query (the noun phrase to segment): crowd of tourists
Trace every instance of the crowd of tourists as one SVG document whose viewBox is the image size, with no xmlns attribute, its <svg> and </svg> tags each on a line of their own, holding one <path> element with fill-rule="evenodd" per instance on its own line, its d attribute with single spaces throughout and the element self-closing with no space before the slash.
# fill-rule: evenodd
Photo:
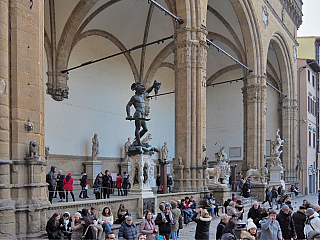
<svg viewBox="0 0 320 240">
<path fill-rule="evenodd" d="M 109 171 L 107 169 L 104 174 L 101 172 L 96 176 L 95 181 L 93 185 L 93 192 L 96 199 L 109 198 L 111 194 L 116 194 L 117 189 L 117 196 L 127 196 L 128 192 L 131 187 L 130 178 L 129 174 L 124 171 L 122 176 L 121 173 L 117 173 L 116 181 L 113 181 L 112 177 Z M 49 172 L 46 176 L 46 181 L 48 184 L 49 197 L 49 201 L 52 203 L 53 198 L 57 198 L 59 195 L 59 202 L 68 202 L 68 198 L 69 192 L 71 196 L 73 201 L 75 201 L 73 190 L 74 180 L 72 177 L 72 173 L 68 173 L 66 177 L 60 169 L 57 174 L 57 169 L 55 166 L 51 166 L 51 170 Z M 85 199 L 89 198 L 88 193 L 88 184 L 87 175 L 84 171 L 79 179 L 81 188 L 81 190 L 78 198 Z M 163 193 L 163 184 L 161 180 L 159 173 L 156 179 L 157 193 Z M 172 184 L 173 184 L 172 176 L 167 173 L 167 179 L 168 193 L 171 193 Z"/>
<path fill-rule="evenodd" d="M 128 191 L 131 187 L 129 176 L 125 171 L 122 178 L 120 173 L 118 174 L 115 183 L 113 180 L 109 171 L 107 169 L 104 174 L 101 172 L 96 176 L 95 181 L 93 185 L 93 189 L 94 193 L 96 199 L 110 198 L 110 194 L 114 193 L 114 184 L 118 191 L 118 196 L 128 196 Z M 46 176 L 46 181 L 48 184 L 49 197 L 49 201 L 52 203 L 53 198 L 57 198 L 59 196 L 60 199 L 59 202 L 68 202 L 68 197 L 70 192 L 73 201 L 75 201 L 73 190 L 74 180 L 70 171 L 66 177 L 60 169 L 56 176 L 57 169 L 55 166 L 51 166 L 51 170 L 49 172 Z M 83 171 L 79 180 L 80 182 L 81 190 L 79 194 L 79 198 L 84 199 L 88 199 L 88 183 L 87 174 Z"/>
</svg>

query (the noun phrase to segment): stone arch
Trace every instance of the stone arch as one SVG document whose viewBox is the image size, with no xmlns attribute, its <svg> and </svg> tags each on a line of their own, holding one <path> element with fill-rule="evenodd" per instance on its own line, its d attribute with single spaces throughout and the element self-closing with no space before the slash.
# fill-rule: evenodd
<svg viewBox="0 0 320 240">
<path fill-rule="evenodd" d="M 161 68 L 166 67 L 171 69 L 174 70 L 174 64 L 173 64 L 169 62 L 165 62 L 161 63 L 159 68 Z"/>
<path fill-rule="evenodd" d="M 240 69 L 243 69 L 241 68 L 243 67 L 238 64 L 233 64 L 235 65 L 231 65 L 223 68 L 219 70 L 215 73 L 207 80 L 207 84 L 210 84 L 214 82 L 217 78 L 226 73 L 232 71 Z"/>
<path fill-rule="evenodd" d="M 296 93 L 296 84 L 293 79 L 294 73 L 292 59 L 292 55 L 289 50 L 287 42 L 284 36 L 280 32 L 275 32 L 271 38 L 269 42 L 269 47 L 271 44 L 278 60 L 278 65 L 280 74 L 279 79 L 279 88 L 287 97 L 281 96 L 280 99 L 280 123 L 281 135 L 282 139 L 288 139 L 284 143 L 283 152 L 281 156 L 282 162 L 286 169 L 285 174 L 285 181 L 288 183 L 292 183 L 296 177 L 294 169 L 297 157 L 296 154 L 297 144 L 295 140 L 296 132 L 295 127 L 297 123 L 297 119 L 296 115 L 297 109 L 297 100 L 295 99 Z M 266 59 L 265 64 L 268 65 L 268 59 Z"/>
<path fill-rule="evenodd" d="M 121 42 L 120 40 L 110 33 L 106 31 L 98 29 L 91 29 L 80 34 L 74 41 L 70 52 L 71 54 L 72 50 L 78 42 L 87 37 L 92 36 L 98 36 L 103 37 L 109 40 L 113 43 L 122 51 L 126 51 L 127 49 Z M 139 74 L 137 68 L 133 59 L 130 53 L 129 52 L 124 54 L 132 70 L 134 77 L 135 81 L 138 81 L 139 79 Z"/>
<path fill-rule="evenodd" d="M 143 82 L 146 86 L 150 86 L 153 78 L 156 72 L 159 68 L 165 59 L 174 51 L 175 47 L 175 45 L 173 41 L 172 40 L 167 46 L 162 49 L 154 59 L 150 66 L 149 67 Z"/>
</svg>

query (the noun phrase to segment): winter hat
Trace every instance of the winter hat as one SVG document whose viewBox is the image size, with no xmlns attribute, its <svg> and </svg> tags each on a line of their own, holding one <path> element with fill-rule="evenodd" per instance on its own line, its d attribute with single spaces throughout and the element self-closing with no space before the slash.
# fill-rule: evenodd
<svg viewBox="0 0 320 240">
<path fill-rule="evenodd" d="M 306 214 L 307 213 L 311 215 L 315 214 L 314 213 L 314 210 L 311 208 L 309 208 L 306 210 Z"/>
<path fill-rule="evenodd" d="M 72 175 L 69 171 L 68 176 L 72 176 Z"/>
<path fill-rule="evenodd" d="M 286 204 L 282 206 L 282 211 L 286 211 L 290 209 L 289 208 Z"/>
<path fill-rule="evenodd" d="M 306 207 L 304 206 L 300 206 L 299 209 L 306 209 Z"/>
<path fill-rule="evenodd" d="M 221 214 L 221 217 L 220 215 L 221 220 L 226 219 L 230 219 L 230 217 L 226 214 Z"/>
<path fill-rule="evenodd" d="M 62 173 L 62 170 L 57 171 L 60 173 Z"/>
<path fill-rule="evenodd" d="M 248 221 L 247 226 L 247 230 L 251 229 L 252 228 L 256 228 L 257 230 L 257 226 L 254 224 L 253 219 L 249 218 Z"/>
<path fill-rule="evenodd" d="M 73 216 L 81 218 L 81 214 L 78 212 L 77 212 L 73 214 L 75 215 Z"/>
</svg>

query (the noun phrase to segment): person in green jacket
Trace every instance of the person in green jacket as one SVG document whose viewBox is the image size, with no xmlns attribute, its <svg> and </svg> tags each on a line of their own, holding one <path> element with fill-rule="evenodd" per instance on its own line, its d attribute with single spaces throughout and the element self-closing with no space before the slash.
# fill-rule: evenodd
<svg viewBox="0 0 320 240">
<path fill-rule="evenodd" d="M 172 213 L 175 221 L 175 223 L 176 224 L 172 225 L 172 238 L 173 240 L 177 240 L 178 236 L 177 238 L 177 234 L 179 227 L 179 219 L 181 216 L 181 210 L 177 208 L 177 202 L 173 200 L 171 202 L 172 209 Z"/>
</svg>

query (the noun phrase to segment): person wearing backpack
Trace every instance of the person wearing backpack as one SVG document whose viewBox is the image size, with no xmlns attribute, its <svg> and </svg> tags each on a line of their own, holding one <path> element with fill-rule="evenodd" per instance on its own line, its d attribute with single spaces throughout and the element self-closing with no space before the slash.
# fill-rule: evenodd
<svg viewBox="0 0 320 240">
<path fill-rule="evenodd" d="M 128 194 L 128 188 L 130 184 L 129 177 L 129 176 L 126 172 L 122 173 L 124 174 L 124 177 L 122 185 L 123 191 L 124 196 L 127 196 Z"/>
<path fill-rule="evenodd" d="M 146 240 L 155 240 L 155 234 L 157 231 L 155 225 L 155 223 L 152 218 L 153 218 L 152 212 L 148 211 L 145 216 L 145 219 L 140 223 L 139 228 L 140 233 L 141 233 L 144 235 L 146 235 Z"/>
<path fill-rule="evenodd" d="M 51 170 L 49 172 L 46 176 L 46 181 L 49 185 L 48 186 L 49 196 L 49 200 L 51 203 L 52 205 L 52 201 L 54 193 L 54 192 L 56 185 L 56 179 L 54 175 L 55 171 L 56 173 L 57 168 L 55 166 L 51 166 Z"/>
</svg>

